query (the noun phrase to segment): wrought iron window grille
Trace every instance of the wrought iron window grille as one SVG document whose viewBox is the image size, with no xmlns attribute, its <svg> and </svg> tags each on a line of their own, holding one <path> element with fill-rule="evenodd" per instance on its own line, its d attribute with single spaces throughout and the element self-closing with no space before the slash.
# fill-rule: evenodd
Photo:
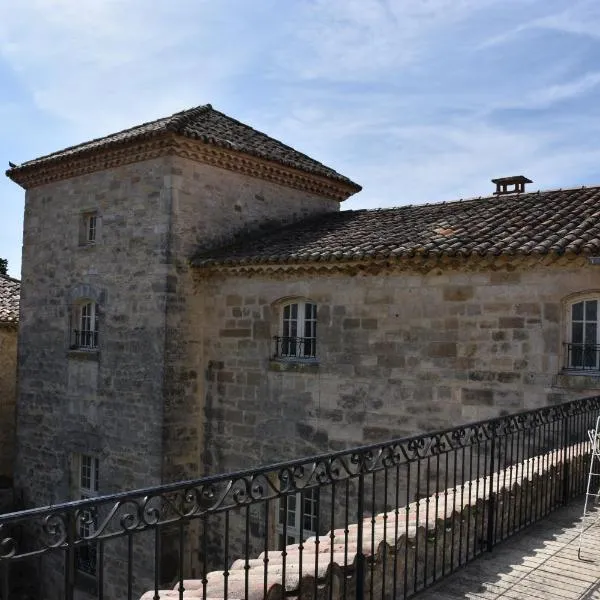
<svg viewBox="0 0 600 600">
<path fill-rule="evenodd" d="M 316 338 L 278 336 L 274 336 L 274 351 L 273 358 L 278 359 L 316 359 Z"/>
<path fill-rule="evenodd" d="M 98 348 L 98 331 L 80 330 L 75 329 L 72 332 L 70 348 L 74 350 L 78 349 L 83 350 L 94 350 Z"/>
<path fill-rule="evenodd" d="M 587 372 L 600 372 L 600 345 L 590 344 L 564 343 L 564 371 Z"/>
</svg>

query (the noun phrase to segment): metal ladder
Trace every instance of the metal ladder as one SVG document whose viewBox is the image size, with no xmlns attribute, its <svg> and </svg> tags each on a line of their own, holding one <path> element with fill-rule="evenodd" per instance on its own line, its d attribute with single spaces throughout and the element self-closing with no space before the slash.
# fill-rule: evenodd
<svg viewBox="0 0 600 600">
<path fill-rule="evenodd" d="M 600 524 L 600 512 L 596 509 L 600 507 L 600 415 L 596 421 L 595 429 L 588 430 L 588 435 L 591 445 L 591 457 L 585 499 L 583 515 L 581 521 L 580 528 L 578 554 L 579 560 L 589 560 L 582 557 L 582 549 L 584 549 L 585 538 L 585 534 L 592 526 Z"/>
</svg>

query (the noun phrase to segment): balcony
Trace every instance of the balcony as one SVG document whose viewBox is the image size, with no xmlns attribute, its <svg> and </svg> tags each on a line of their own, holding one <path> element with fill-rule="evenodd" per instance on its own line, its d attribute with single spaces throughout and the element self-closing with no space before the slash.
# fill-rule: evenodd
<svg viewBox="0 0 600 600">
<path fill-rule="evenodd" d="M 242 598 L 274 600 L 285 596 L 308 598 L 407 598 L 441 581 L 471 562 L 499 552 L 508 538 L 545 519 L 585 492 L 589 462 L 588 432 L 600 412 L 600 398 L 595 397 L 422 435 L 244 471 L 14 513 L 0 516 L 0 598 L 75 598 L 78 589 L 91 586 L 98 598 L 168 599 Z M 81 572 L 78 558 L 85 554 L 94 556 L 94 576 Z"/>
</svg>

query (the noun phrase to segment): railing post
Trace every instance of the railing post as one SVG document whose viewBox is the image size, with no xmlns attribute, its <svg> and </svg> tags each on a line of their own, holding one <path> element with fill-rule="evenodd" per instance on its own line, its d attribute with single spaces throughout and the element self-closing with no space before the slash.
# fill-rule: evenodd
<svg viewBox="0 0 600 600">
<path fill-rule="evenodd" d="M 10 599 L 10 564 L 8 560 L 4 560 L 1 564 L 1 572 L 0 570 L 2 581 L 2 599 Z"/>
<path fill-rule="evenodd" d="M 66 517 L 66 545 L 65 568 L 65 600 L 73 600 L 74 596 L 75 578 L 75 549 L 74 544 L 76 536 L 76 528 L 75 515 L 72 511 L 68 511 Z"/>
<path fill-rule="evenodd" d="M 494 523 L 495 519 L 496 501 L 494 489 L 494 458 L 496 442 L 496 428 L 492 428 L 491 447 L 490 451 L 489 470 L 488 503 L 487 541 L 487 551 L 490 552 L 494 545 Z"/>
<path fill-rule="evenodd" d="M 569 493 L 570 465 L 568 459 L 569 429 L 569 415 L 567 414 L 564 421 L 563 444 L 563 458 L 562 481 L 562 496 L 563 504 L 566 505 L 569 500 Z"/>
<path fill-rule="evenodd" d="M 365 559 L 363 551 L 363 530 L 364 508 L 364 480 L 363 465 L 361 461 L 360 467 L 361 471 L 358 480 L 357 524 L 357 539 L 356 568 L 356 587 L 355 596 L 356 600 L 363 600 L 364 596 L 364 575 Z"/>
</svg>

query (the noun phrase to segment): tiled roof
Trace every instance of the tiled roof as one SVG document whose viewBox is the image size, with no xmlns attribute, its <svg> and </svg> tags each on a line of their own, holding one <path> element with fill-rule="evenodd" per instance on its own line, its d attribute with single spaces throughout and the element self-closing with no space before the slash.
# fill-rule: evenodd
<svg viewBox="0 0 600 600">
<path fill-rule="evenodd" d="M 587 254 L 600 254 L 600 187 L 576 188 L 481 198 L 434 204 L 404 206 L 397 208 L 335 212 L 307 220 L 258 237 L 244 239 L 230 246 L 202 253 L 193 259 L 193 264 L 202 267 L 229 265 L 348 261 L 393 257 L 407 259 L 416 255 L 479 256 L 580 253 Z"/>
<path fill-rule="evenodd" d="M 20 284 L 20 281 L 4 275 L 0 275 L 0 323 L 7 323 L 18 322 L 19 318 Z"/>
<path fill-rule="evenodd" d="M 214 109 L 208 104 L 187 110 L 113 134 L 86 142 L 24 163 L 7 171 L 9 177 L 21 170 L 51 162 L 62 161 L 99 150 L 171 132 L 186 137 L 200 140 L 206 143 L 236 151 L 348 184 L 358 191 L 362 188 L 339 173 L 302 153 Z"/>
</svg>

